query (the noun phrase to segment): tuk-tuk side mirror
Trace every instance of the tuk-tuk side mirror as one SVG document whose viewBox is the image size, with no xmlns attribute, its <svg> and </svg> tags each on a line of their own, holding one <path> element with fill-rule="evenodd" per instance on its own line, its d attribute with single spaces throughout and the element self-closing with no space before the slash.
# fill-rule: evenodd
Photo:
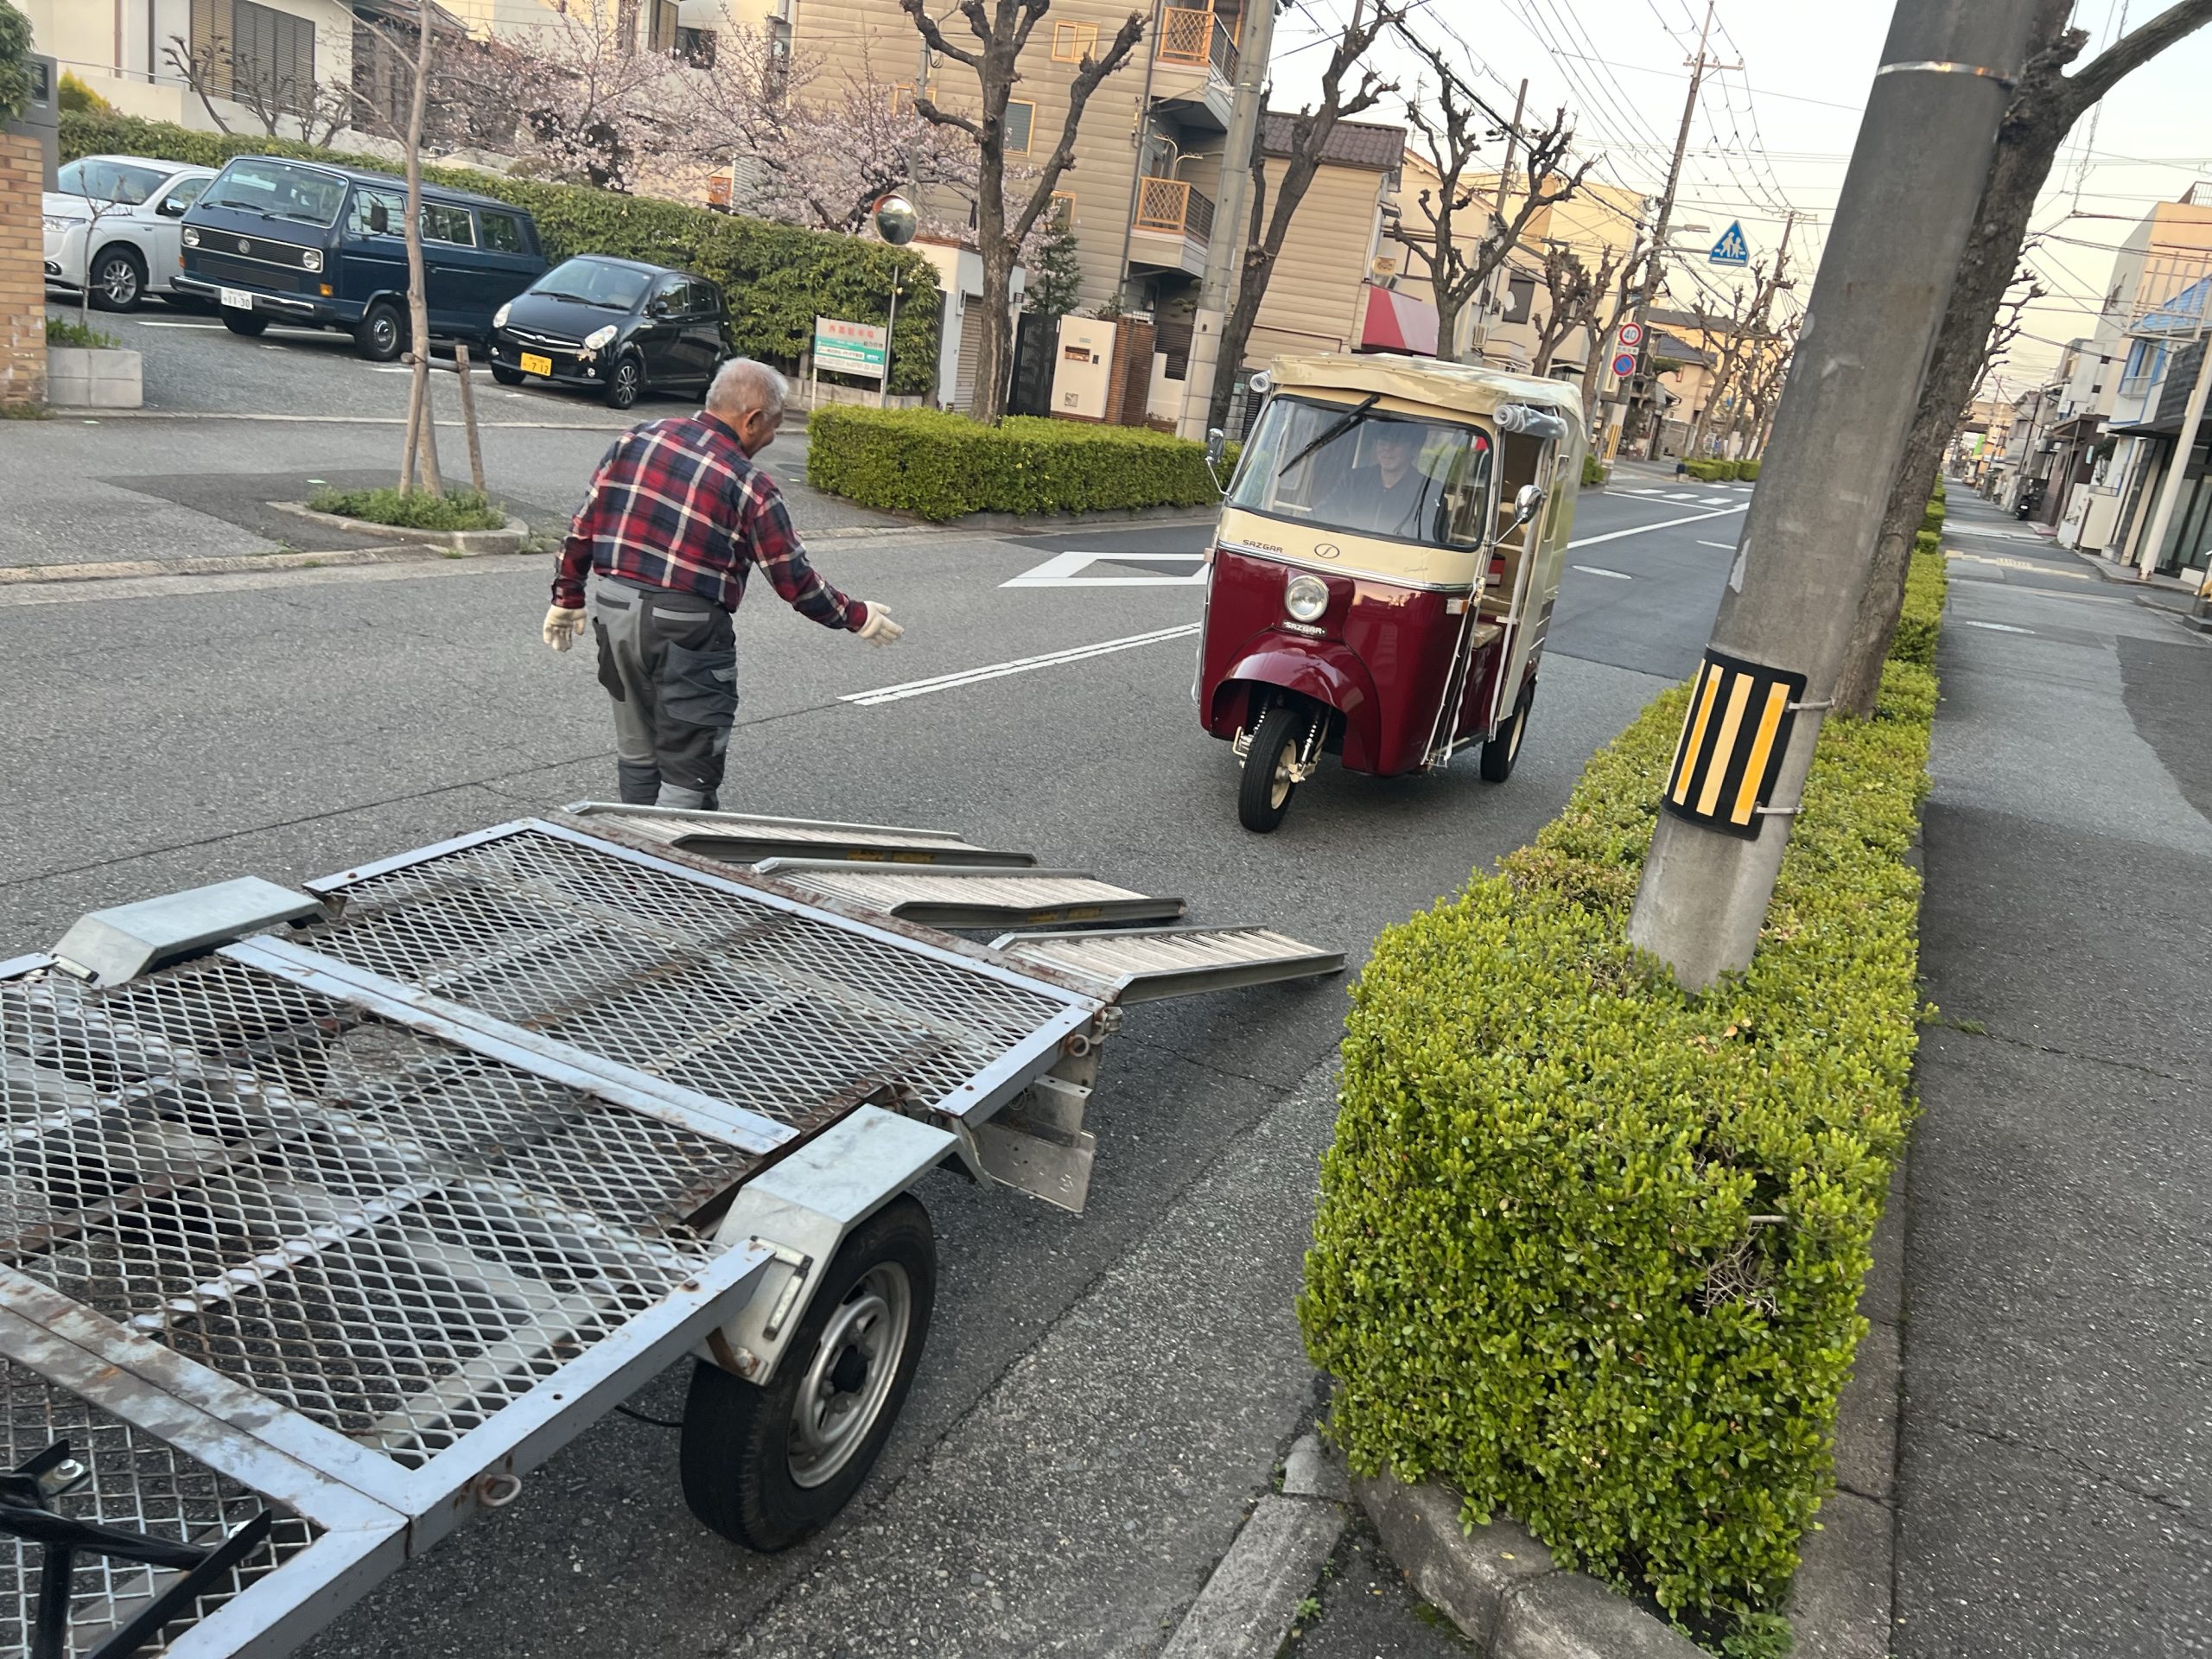
<svg viewBox="0 0 2212 1659">
<path fill-rule="evenodd" d="M 1225 454 L 1226 435 L 1224 429 L 1215 427 L 1208 429 L 1205 441 L 1205 463 L 1217 492 L 1225 494 L 1226 491 L 1220 476 L 1219 467 Z"/>
<path fill-rule="evenodd" d="M 1537 485 L 1531 483 L 1522 487 L 1516 496 L 1516 511 L 1512 526 L 1516 528 L 1528 523 L 1534 518 L 1541 509 L 1546 499 L 1545 492 Z"/>
</svg>

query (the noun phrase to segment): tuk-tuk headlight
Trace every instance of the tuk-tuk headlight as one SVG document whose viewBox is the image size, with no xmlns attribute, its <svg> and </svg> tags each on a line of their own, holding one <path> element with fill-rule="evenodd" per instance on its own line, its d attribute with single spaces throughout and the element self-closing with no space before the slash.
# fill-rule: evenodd
<svg viewBox="0 0 2212 1659">
<path fill-rule="evenodd" d="M 1288 616 L 1298 621 L 1310 623 L 1319 619 L 1328 609 L 1329 590 L 1321 580 L 1311 575 L 1300 575 L 1293 578 L 1286 586 L 1285 607 Z"/>
</svg>

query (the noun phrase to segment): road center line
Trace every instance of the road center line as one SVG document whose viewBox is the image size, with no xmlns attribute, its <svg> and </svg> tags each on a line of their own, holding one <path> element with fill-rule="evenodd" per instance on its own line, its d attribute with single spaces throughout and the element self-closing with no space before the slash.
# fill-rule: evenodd
<svg viewBox="0 0 2212 1659">
<path fill-rule="evenodd" d="M 1570 550 L 1589 546 L 1681 525 L 1707 521 L 1745 512 L 1750 505 L 1748 501 L 1724 509 L 1641 525 L 1573 541 L 1568 543 Z"/>
<path fill-rule="evenodd" d="M 1058 652 L 958 671 L 917 681 L 841 696 L 837 701 L 871 707 L 1039 670 L 1081 661 L 1147 645 L 1194 636 L 1199 632 L 1199 624 L 1192 623 Z"/>
</svg>

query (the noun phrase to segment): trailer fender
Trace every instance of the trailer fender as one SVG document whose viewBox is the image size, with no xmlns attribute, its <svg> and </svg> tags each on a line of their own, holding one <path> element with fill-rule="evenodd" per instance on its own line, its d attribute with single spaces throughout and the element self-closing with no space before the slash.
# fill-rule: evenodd
<svg viewBox="0 0 2212 1659">
<path fill-rule="evenodd" d="M 1225 698 L 1243 688 L 1265 686 L 1291 692 L 1338 712 L 1344 722 L 1344 753 L 1346 764 L 1357 769 L 1369 766 L 1377 743 L 1377 702 L 1371 677 L 1364 663 L 1347 646 L 1337 641 L 1315 641 L 1310 644 L 1265 645 L 1242 657 L 1222 677 L 1214 692 L 1215 714 L 1226 712 L 1220 708 Z"/>
<path fill-rule="evenodd" d="M 735 1316 L 709 1336 L 701 1356 L 760 1387 L 769 1384 L 826 1268 L 849 1234 L 958 1147 L 958 1140 L 945 1130 L 872 1106 L 863 1106 L 741 1186 L 723 1219 L 716 1243 L 727 1249 L 753 1242 L 773 1255 L 774 1262 L 756 1281 L 753 1294 Z"/>
</svg>

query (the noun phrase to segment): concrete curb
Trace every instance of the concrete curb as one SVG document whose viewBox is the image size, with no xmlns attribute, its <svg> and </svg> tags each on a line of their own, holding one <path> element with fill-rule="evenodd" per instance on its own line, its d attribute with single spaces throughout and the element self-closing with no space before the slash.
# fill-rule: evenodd
<svg viewBox="0 0 2212 1659">
<path fill-rule="evenodd" d="M 1459 1496 L 1436 1482 L 1409 1486 L 1387 1473 L 1373 1479 L 1355 1479 L 1352 1488 L 1394 1561 L 1408 1573 L 1424 1598 L 1446 1613 L 1480 1654 L 1494 1659 L 1707 1659 L 1703 1650 L 1665 1624 L 1589 1576 L 1558 1568 L 1547 1548 L 1510 1519 L 1463 1531 Z"/>
<path fill-rule="evenodd" d="M 467 556 L 520 552 L 532 535 L 525 520 L 508 514 L 502 527 L 497 530 L 441 531 L 391 526 L 314 510 L 303 502 L 268 502 L 273 509 L 300 517 L 348 534 L 396 543 L 451 550 Z"/>
<path fill-rule="evenodd" d="M 60 564 L 0 567 L 0 588 L 146 577 L 197 576 L 245 572 L 381 563 L 417 563 L 434 558 L 463 556 L 451 550 L 410 543 L 387 548 L 200 556 L 174 561 L 137 560 Z"/>
<path fill-rule="evenodd" d="M 1350 1489 L 1341 1467 L 1309 1429 L 1286 1454 L 1282 1491 L 1262 1495 L 1162 1652 L 1161 1659 L 1273 1659 L 1288 1637 L 1302 1604 L 1312 1592 L 1344 1527 Z"/>
</svg>

